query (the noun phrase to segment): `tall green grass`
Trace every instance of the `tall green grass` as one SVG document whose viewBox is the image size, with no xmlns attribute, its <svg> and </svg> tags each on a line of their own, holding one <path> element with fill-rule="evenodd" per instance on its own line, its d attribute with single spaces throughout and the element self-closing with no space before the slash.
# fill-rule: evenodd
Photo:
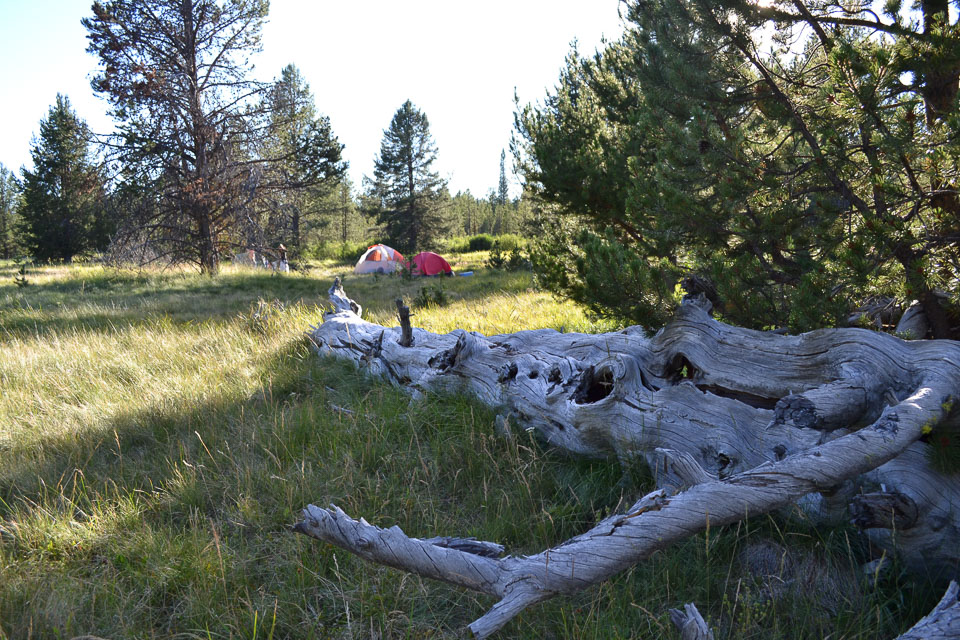
<svg viewBox="0 0 960 640">
<path fill-rule="evenodd" d="M 494 412 L 465 397 L 429 395 L 418 401 L 337 361 L 317 358 L 302 333 L 320 320 L 332 278 L 342 266 L 321 262 L 293 275 L 229 269 L 212 279 L 185 272 L 126 272 L 91 266 L 32 268 L 23 287 L 14 284 L 15 266 L 0 262 L 0 638 L 69 638 L 87 633 L 107 638 L 448 638 L 494 603 L 489 598 L 372 565 L 289 531 L 303 505 L 334 503 L 381 526 L 398 525 L 414 536 L 463 535 L 501 542 L 513 553 L 533 553 L 576 534 L 650 488 L 644 469 L 623 469 L 613 461 L 575 461 L 544 448 L 522 429 L 511 440 L 494 436 Z M 895 570 L 879 578 L 858 574 L 867 551 L 852 530 L 817 531 L 800 523 L 763 518 L 695 537 L 597 587 L 533 608 L 507 627 L 504 638 L 674 638 L 666 609 L 695 601 L 722 638 L 870 638 L 896 635 L 933 606 L 937 593 Z M 475 277 L 421 280 L 347 275 L 346 289 L 375 321 L 393 323 L 394 297 L 414 297 L 421 286 L 443 286 L 450 303 L 416 310 L 415 324 L 438 332 L 460 327 L 491 333 L 547 326 L 565 330 L 601 331 L 612 327 L 533 289 L 528 274 L 482 271 L 485 255 L 464 254 L 458 268 L 475 268 Z M 760 574 L 751 568 L 758 556 L 775 558 Z M 774 601 L 770 596 L 782 583 L 786 592 Z"/>
</svg>

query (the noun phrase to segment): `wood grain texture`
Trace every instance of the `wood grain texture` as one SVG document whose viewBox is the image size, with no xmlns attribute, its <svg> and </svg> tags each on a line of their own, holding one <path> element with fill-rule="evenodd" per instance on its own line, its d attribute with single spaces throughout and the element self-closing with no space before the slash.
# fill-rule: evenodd
<svg viewBox="0 0 960 640">
<path fill-rule="evenodd" d="M 960 601 L 957 596 L 960 592 L 957 582 L 952 581 L 949 586 L 944 596 L 932 612 L 923 618 L 907 632 L 900 636 L 895 640 L 955 640 L 960 637 Z"/>
<path fill-rule="evenodd" d="M 896 499 L 873 499 L 869 533 L 876 541 L 897 549 L 914 569 L 956 574 L 960 558 L 960 481 L 931 470 L 920 438 L 925 429 L 955 417 L 954 399 L 960 396 L 960 345 L 947 341 L 908 341 L 861 329 L 821 330 L 797 336 L 781 336 L 719 324 L 697 305 L 684 305 L 672 323 L 652 337 L 636 327 L 604 335 L 566 334 L 544 329 L 489 337 L 460 330 L 440 336 L 414 328 L 414 346 L 400 347 L 401 330 L 365 322 L 337 282 L 330 292 L 335 309 L 309 334 L 320 353 L 346 358 L 416 395 L 430 391 L 462 391 L 510 412 L 510 417 L 536 429 L 549 444 L 586 456 L 642 457 L 654 470 L 660 487 L 622 514 L 612 515 L 577 537 L 534 556 L 493 558 L 408 537 L 396 527 L 384 530 L 351 518 L 338 509 L 307 508 L 297 530 L 343 547 L 367 559 L 500 597 L 499 603 L 469 627 L 478 638 L 490 635 L 527 606 L 604 580 L 661 549 L 706 528 L 797 503 L 812 517 L 824 519 L 849 518 L 848 499 L 859 493 L 896 493 Z M 890 509 L 893 528 L 884 525 L 883 509 Z"/>
</svg>

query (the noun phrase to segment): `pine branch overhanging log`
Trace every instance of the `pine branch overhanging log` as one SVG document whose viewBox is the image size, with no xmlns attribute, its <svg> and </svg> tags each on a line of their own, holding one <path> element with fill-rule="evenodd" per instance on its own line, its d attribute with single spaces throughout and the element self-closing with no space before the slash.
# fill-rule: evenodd
<svg viewBox="0 0 960 640">
<path fill-rule="evenodd" d="M 329 292 L 335 308 L 310 335 L 319 352 L 348 358 L 414 393 L 463 390 L 494 406 L 506 407 L 517 419 L 536 429 L 549 443 L 585 456 L 643 457 L 655 471 L 659 487 L 623 513 L 607 517 L 585 533 L 534 556 L 496 558 L 498 544 L 448 538 L 424 540 L 409 537 L 397 527 L 385 530 L 353 519 L 339 509 L 308 506 L 295 530 L 345 548 L 366 559 L 496 596 L 501 601 L 468 627 L 476 637 L 488 637 L 529 605 L 597 583 L 708 526 L 724 525 L 797 502 L 812 517 L 828 521 L 849 517 L 848 505 L 856 495 L 856 516 L 876 542 L 889 544 L 896 526 L 898 547 L 909 567 L 956 576 L 960 558 L 960 479 L 935 473 L 928 465 L 921 437 L 929 428 L 956 421 L 955 399 L 960 397 L 960 344 L 947 341 L 907 341 L 860 329 L 824 330 L 797 336 L 782 336 L 730 327 L 714 320 L 698 304 L 686 303 L 672 323 L 652 338 L 636 328 L 605 335 L 562 334 L 548 329 L 487 337 L 458 330 L 443 336 L 413 328 L 413 346 L 401 347 L 401 330 L 363 321 L 337 281 Z M 956 595 L 938 608 L 941 628 L 960 623 Z"/>
</svg>

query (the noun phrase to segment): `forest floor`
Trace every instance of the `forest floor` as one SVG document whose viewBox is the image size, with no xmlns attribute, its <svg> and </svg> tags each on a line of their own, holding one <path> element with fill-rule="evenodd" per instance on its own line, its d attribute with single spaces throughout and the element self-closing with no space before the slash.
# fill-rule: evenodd
<svg viewBox="0 0 960 640">
<path fill-rule="evenodd" d="M 500 542 L 513 554 L 534 553 L 577 534 L 652 487 L 646 469 L 623 469 L 616 461 L 575 460 L 553 453 L 521 429 L 512 440 L 494 435 L 495 412 L 465 397 L 429 395 L 415 402 L 383 382 L 364 377 L 349 365 L 313 356 L 304 332 L 320 321 L 332 278 L 350 272 L 350 264 L 312 263 L 289 275 L 228 267 L 213 279 L 187 271 L 129 271 L 86 265 L 32 267 L 18 284 L 15 264 L 0 261 L 0 640 L 95 635 L 104 638 L 451 638 L 492 604 L 489 598 L 374 565 L 290 531 L 304 505 L 333 503 L 382 527 L 397 525 L 412 536 L 459 535 Z M 509 638 L 676 638 L 667 610 L 694 601 L 720 638 L 888 638 L 909 627 L 939 600 L 941 589 L 903 573 L 895 563 L 883 574 L 861 572 L 872 553 L 854 528 L 814 529 L 796 514 L 778 514 L 699 535 L 575 597 L 561 597 L 527 611 L 501 633 Z M 439 333 L 461 328 L 489 334 L 548 327 L 564 331 L 599 332 L 619 328 L 535 288 L 529 272 L 498 272 L 484 267 L 485 253 L 455 255 L 454 270 L 474 270 L 474 276 L 423 279 L 346 275 L 346 289 L 373 322 L 393 324 L 397 296 L 414 303 L 413 325 Z"/>
</svg>

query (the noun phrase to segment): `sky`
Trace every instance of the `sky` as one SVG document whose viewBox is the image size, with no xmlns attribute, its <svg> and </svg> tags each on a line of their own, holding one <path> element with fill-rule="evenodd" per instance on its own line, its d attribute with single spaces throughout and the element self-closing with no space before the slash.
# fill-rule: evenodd
<svg viewBox="0 0 960 640">
<path fill-rule="evenodd" d="M 332 128 L 342 144 L 355 187 L 360 188 L 362 176 L 371 175 L 382 137 L 397 109 L 408 99 L 427 115 L 439 155 L 434 167 L 448 181 L 452 193 L 468 190 L 481 197 L 497 185 L 501 150 L 507 149 L 507 170 L 513 196 L 519 195 L 519 182 L 513 175 L 508 147 L 513 125 L 515 91 L 522 104 L 541 102 L 556 83 L 566 54 L 575 39 L 582 55 L 602 47 L 602 38 L 617 40 L 624 29 L 618 14 L 619 0 L 487 0 L 478 3 L 461 0 L 365 0 L 272 0 L 269 21 L 263 32 L 263 50 L 255 59 L 255 78 L 270 81 L 290 62 L 296 65 L 311 87 L 319 112 L 330 117 Z M 99 134 L 113 129 L 106 102 L 92 94 L 88 80 L 97 69 L 97 60 L 86 52 L 86 33 L 79 21 L 90 14 L 91 0 L 0 0 L 0 162 L 19 175 L 21 165 L 31 167 L 30 145 L 58 92 L 67 95 L 75 111 Z"/>
</svg>

